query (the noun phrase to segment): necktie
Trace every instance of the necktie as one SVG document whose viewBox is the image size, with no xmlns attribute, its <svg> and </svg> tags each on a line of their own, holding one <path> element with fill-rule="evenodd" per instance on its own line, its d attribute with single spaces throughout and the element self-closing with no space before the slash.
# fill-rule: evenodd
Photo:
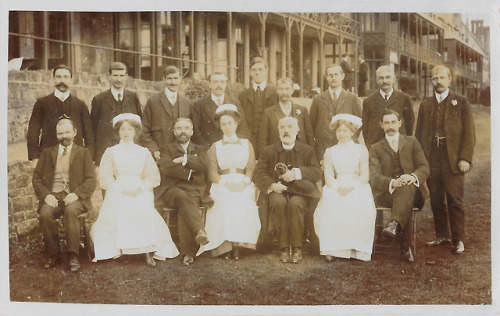
<svg viewBox="0 0 500 316">
<path fill-rule="evenodd" d="M 221 98 L 217 98 L 217 106 L 221 106 L 223 103 Z"/>
<path fill-rule="evenodd" d="M 63 151 L 62 156 L 65 156 L 67 154 L 67 150 L 68 148 L 67 147 L 63 147 Z"/>
<path fill-rule="evenodd" d="M 385 98 L 384 96 L 386 102 L 387 102 L 389 98 L 388 94 L 385 94 Z"/>
<path fill-rule="evenodd" d="M 261 86 L 257 86 L 256 93 L 258 94 L 262 93 L 262 91 L 260 87 Z"/>
<path fill-rule="evenodd" d="M 440 93 L 438 96 L 438 103 L 441 103 L 443 101 L 443 97 Z"/>
<path fill-rule="evenodd" d="M 398 146 L 396 138 L 393 138 L 391 142 L 390 141 L 390 145 L 394 152 L 397 152 L 398 150 Z"/>
<path fill-rule="evenodd" d="M 121 94 L 118 94 L 118 102 L 122 102 L 122 98 Z"/>
</svg>

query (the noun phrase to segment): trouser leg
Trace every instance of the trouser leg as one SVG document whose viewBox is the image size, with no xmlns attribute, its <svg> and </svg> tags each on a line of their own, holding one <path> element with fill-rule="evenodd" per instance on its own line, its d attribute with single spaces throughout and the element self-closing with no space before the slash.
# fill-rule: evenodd
<svg viewBox="0 0 500 316">
<path fill-rule="evenodd" d="M 78 200 L 64 207 L 64 212 L 63 221 L 66 239 L 67 247 L 68 252 L 71 252 L 77 255 L 79 254 L 80 238 L 80 225 L 78 217 L 83 211 L 84 213 L 84 208 L 81 202 Z"/>
<path fill-rule="evenodd" d="M 62 208 L 58 206 L 59 207 L 52 207 L 45 203 L 41 207 L 39 214 L 39 224 L 40 230 L 43 236 L 45 248 L 46 252 L 50 255 L 54 255 L 60 253 L 60 247 L 58 229 L 56 219 L 60 217 L 62 212 Z"/>
<path fill-rule="evenodd" d="M 273 192 L 269 194 L 269 212 L 274 215 L 275 220 L 274 220 L 278 230 L 279 245 L 280 249 L 289 247 L 290 243 L 289 234 L 289 220 L 287 216 L 287 204 L 288 202 L 285 195 Z"/>
<path fill-rule="evenodd" d="M 448 222 L 449 224 L 447 207 L 445 197 L 445 185 L 443 179 L 441 160 L 440 156 L 444 155 L 446 151 L 446 147 L 442 147 L 438 148 L 432 148 L 430 158 L 429 160 L 430 172 L 427 182 L 430 193 L 430 202 L 435 226 L 436 238 L 449 238 Z"/>
<path fill-rule="evenodd" d="M 415 194 L 417 189 L 414 185 L 404 185 L 404 186 L 396 188 L 392 195 L 393 195 L 392 207 L 391 214 L 391 220 L 394 220 L 398 222 L 403 230 L 405 229 L 410 218 L 412 209 L 413 207 Z"/>
<path fill-rule="evenodd" d="M 465 177 L 464 174 L 453 174 L 448 162 L 448 168 L 443 168 L 443 180 L 446 191 L 446 196 L 448 208 L 448 215 L 451 232 L 452 241 L 463 241 L 464 237 L 464 205 L 463 201 L 464 191 L 464 181 Z M 448 157 L 446 154 L 446 160 Z"/>
<path fill-rule="evenodd" d="M 308 200 L 304 197 L 299 195 L 290 196 L 287 207 L 287 215 L 289 219 L 290 223 L 290 241 L 292 248 L 298 247 L 301 248 L 303 243 L 304 221 L 304 213 L 306 209 L 308 204 Z"/>
</svg>

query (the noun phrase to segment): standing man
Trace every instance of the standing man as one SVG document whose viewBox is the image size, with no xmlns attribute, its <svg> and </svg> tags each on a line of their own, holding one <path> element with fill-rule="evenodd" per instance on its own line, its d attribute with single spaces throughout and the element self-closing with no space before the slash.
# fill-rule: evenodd
<svg viewBox="0 0 500 316">
<path fill-rule="evenodd" d="M 266 233 L 276 226 L 279 238 L 280 256 L 280 262 L 285 263 L 289 262 L 296 263 L 302 260 L 302 251 L 304 227 L 304 213 L 308 206 L 311 199 L 319 198 L 319 192 L 315 183 L 321 179 L 321 171 L 312 146 L 296 141 L 296 137 L 299 131 L 297 118 L 287 116 L 280 119 L 278 127 L 281 141 L 263 148 L 261 155 L 255 170 L 254 180 L 261 193 L 259 199 L 261 207 L 266 207 L 265 211 L 261 210 L 262 233 Z M 289 247 L 292 247 L 292 255 L 290 259 Z M 273 219 L 273 224 L 269 222 Z"/>
<path fill-rule="evenodd" d="M 239 100 L 245 116 L 250 135 L 249 139 L 254 149 L 256 158 L 258 159 L 259 155 L 258 137 L 261 124 L 261 119 L 265 109 L 277 104 L 279 100 L 278 95 L 275 88 L 267 83 L 268 71 L 268 65 L 262 57 L 256 57 L 252 59 L 250 67 L 250 75 L 252 80 L 251 87 L 245 90 L 239 94 Z"/>
<path fill-rule="evenodd" d="M 359 55 L 358 60 L 359 61 L 358 78 L 359 83 L 358 84 L 358 96 L 362 97 L 366 96 L 366 85 L 368 81 L 368 67 L 367 63 L 366 63 L 363 55 Z"/>
<path fill-rule="evenodd" d="M 208 158 L 205 148 L 190 141 L 193 134 L 193 125 L 190 119 L 181 117 L 177 119 L 174 125 L 174 134 L 176 139 L 163 148 L 159 165 L 162 178 L 160 186 L 155 189 L 155 199 L 161 200 L 167 207 L 178 208 L 178 221 L 180 245 L 180 252 L 184 254 L 183 263 L 186 267 L 194 262 L 194 257 L 200 245 L 208 244 L 208 239 L 205 231 L 203 219 L 199 211 L 199 204 L 211 202 L 206 192 L 206 172 L 208 165 Z"/>
<path fill-rule="evenodd" d="M 473 156 L 475 141 L 475 129 L 468 99 L 455 93 L 449 89 L 451 82 L 451 74 L 449 68 L 442 65 L 436 65 L 431 71 L 431 78 L 434 89 L 434 95 L 421 103 L 418 115 L 415 135 L 421 144 L 431 170 L 428 182 L 432 212 L 434 217 L 436 240 L 428 243 L 430 245 L 438 245 L 453 242 L 452 252 L 457 255 L 465 252 L 464 241 L 464 207 L 463 203 L 464 187 L 464 174 L 470 170 Z M 448 229 L 448 224 L 451 229 L 451 237 Z"/>
<path fill-rule="evenodd" d="M 314 144 L 314 136 L 307 109 L 304 106 L 293 104 L 291 100 L 293 92 L 293 81 L 289 78 L 280 78 L 277 83 L 279 99 L 279 103 L 266 109 L 262 117 L 258 145 L 261 148 L 267 147 L 266 146 L 280 141 L 278 126 L 280 119 L 284 117 L 294 117 L 297 119 L 299 128 L 297 138 L 298 141 L 312 145 Z"/>
<path fill-rule="evenodd" d="M 76 127 L 77 133 L 74 142 L 78 145 L 87 147 L 93 158 L 94 154 L 94 139 L 92 131 L 92 126 L 88 109 L 84 102 L 71 94 L 69 90 L 72 82 L 72 71 L 67 65 L 59 65 L 54 68 L 53 73 L 55 92 L 48 95 L 37 100 L 34 105 L 28 127 L 27 136 L 28 159 L 32 161 L 32 165 L 36 166 L 39 157 L 43 149 L 54 146 L 58 144 L 58 139 L 56 133 L 56 126 L 59 120 L 63 118 L 70 118 Z"/>
<path fill-rule="evenodd" d="M 190 118 L 192 114 L 192 102 L 186 97 L 177 92 L 181 81 L 181 76 L 178 68 L 174 66 L 168 66 L 164 69 L 163 76 L 163 80 L 165 84 L 165 89 L 154 95 L 149 98 L 145 107 L 143 114 L 143 132 L 142 145 L 150 150 L 156 162 L 160 160 L 160 152 L 166 145 L 174 140 L 173 126 L 176 119 L 180 117 Z"/>
<path fill-rule="evenodd" d="M 112 121 L 115 116 L 122 113 L 131 113 L 142 116 L 141 105 L 136 93 L 125 89 L 125 85 L 128 78 L 127 68 L 126 65 L 120 62 L 113 62 L 109 68 L 109 75 L 108 79 L 110 84 L 110 89 L 95 96 L 92 101 L 92 106 L 90 115 L 92 123 L 94 139 L 95 139 L 95 163 L 98 168 L 100 161 L 103 154 L 106 149 L 118 143 L 119 139 L 118 135 L 114 135 Z"/>
<path fill-rule="evenodd" d="M 393 70 L 390 66 L 382 65 L 376 71 L 376 80 L 379 90 L 364 100 L 363 103 L 362 118 L 363 122 L 362 131 L 365 144 L 369 150 L 370 146 L 384 138 L 384 131 L 380 127 L 380 118 L 383 112 L 387 109 L 392 109 L 398 113 L 401 119 L 401 127 L 398 132 L 405 135 L 413 135 L 414 120 L 415 122 L 413 107 L 409 96 L 401 91 L 396 91 L 393 87 L 395 80 L 395 75 Z"/>
<path fill-rule="evenodd" d="M 338 142 L 334 132 L 329 128 L 332 117 L 340 113 L 350 114 L 361 117 L 361 109 L 358 103 L 358 99 L 356 95 L 342 88 L 342 83 L 344 79 L 345 75 L 341 67 L 337 64 L 329 64 L 325 70 L 325 77 L 329 85 L 328 89 L 313 98 L 310 110 L 310 117 L 315 139 L 315 145 L 317 157 L 321 164 L 326 149 L 333 146 Z"/>
<path fill-rule="evenodd" d="M 342 85 L 345 90 L 351 91 L 352 87 L 353 87 L 354 71 L 350 63 L 348 54 L 344 54 L 341 60 L 340 65 L 345 75 Z"/>
<path fill-rule="evenodd" d="M 39 162 L 35 168 L 32 181 L 34 190 L 39 200 L 39 225 L 43 236 L 45 247 L 48 257 L 44 265 L 46 269 L 56 267 L 60 262 L 60 250 L 58 229 L 56 219 L 63 215 L 63 223 L 69 257 L 69 264 L 71 272 L 79 271 L 80 266 L 78 258 L 80 242 L 80 227 L 78 216 L 83 212 L 92 210 L 91 200 L 96 184 L 96 179 L 93 161 L 88 149 L 74 144 L 74 139 L 77 134 L 76 126 L 70 119 L 61 119 L 56 126 L 56 134 L 59 144 L 45 149 L 40 156 Z"/>
<path fill-rule="evenodd" d="M 381 115 L 380 126 L 384 132 L 385 137 L 373 145 L 370 150 L 370 183 L 373 190 L 376 206 L 391 207 L 391 217 L 388 226 L 382 230 L 382 235 L 395 239 L 399 230 L 403 232 L 400 247 L 403 261 L 415 262 L 411 248 L 411 214 L 418 188 L 424 188 L 424 184 L 429 174 L 429 167 L 423 151 L 417 140 L 412 136 L 406 136 L 398 133 L 402 123 L 399 117 L 399 113 L 391 109 L 386 109 Z"/>
<path fill-rule="evenodd" d="M 237 132 L 238 137 L 248 139 L 249 135 L 246 120 L 242 110 L 239 104 L 238 100 L 225 95 L 225 91 L 227 83 L 227 78 L 224 74 L 217 72 L 210 74 L 209 80 L 211 95 L 196 101 L 193 106 L 193 120 L 194 130 L 193 141 L 208 148 L 214 143 L 223 138 L 223 134 L 219 124 L 214 118 L 216 109 L 223 104 L 233 104 L 237 106 L 239 114 L 241 112 L 241 122 L 238 127 Z"/>
</svg>

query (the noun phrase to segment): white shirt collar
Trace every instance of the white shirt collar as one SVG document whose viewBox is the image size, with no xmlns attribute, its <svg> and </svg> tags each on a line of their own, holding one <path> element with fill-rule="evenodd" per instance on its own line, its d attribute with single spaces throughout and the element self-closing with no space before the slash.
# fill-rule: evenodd
<svg viewBox="0 0 500 316">
<path fill-rule="evenodd" d="M 439 103 L 439 95 L 443 96 L 442 97 L 442 100 L 445 100 L 449 93 L 449 89 L 450 88 L 446 89 L 443 93 L 439 94 L 436 91 L 435 94 L 436 99 Z"/>
<path fill-rule="evenodd" d="M 116 90 L 115 88 L 111 87 L 111 92 L 115 100 L 118 101 L 118 94 L 122 95 L 121 96 L 122 101 L 123 100 L 124 94 L 124 88 L 119 89 L 121 90 Z"/>
<path fill-rule="evenodd" d="M 59 145 L 59 154 L 61 154 L 61 156 L 64 150 L 64 146 L 60 144 Z M 67 147 L 67 153 L 69 153 L 71 151 L 73 143 L 72 143 L 68 146 Z"/>
<path fill-rule="evenodd" d="M 169 100 L 173 98 L 174 98 L 175 101 L 177 98 L 177 92 L 173 92 L 166 87 L 165 90 L 165 94 Z"/>
<path fill-rule="evenodd" d="M 289 116 L 291 114 L 292 108 L 292 103 L 290 100 L 288 108 L 286 108 L 281 104 L 283 103 L 279 102 L 279 105 L 282 112 L 287 116 Z"/>
<path fill-rule="evenodd" d="M 70 95 L 70 91 L 68 90 L 65 92 L 64 93 L 60 91 L 56 88 L 54 92 L 55 97 L 59 99 L 62 99 L 63 101 L 64 102 L 69 96 Z"/>
<path fill-rule="evenodd" d="M 286 144 L 282 143 L 283 148 L 286 150 L 292 150 L 294 148 L 295 144 L 296 143 L 290 144 Z"/>
<path fill-rule="evenodd" d="M 333 100 L 333 93 L 335 92 L 337 99 L 338 99 L 342 90 L 342 86 L 341 86 L 336 90 L 332 90 L 332 88 L 330 87 L 328 88 L 330 95 L 332 98 Z"/>
<path fill-rule="evenodd" d="M 233 142 L 238 140 L 238 138 L 236 134 L 237 133 L 234 134 L 230 137 L 225 136 L 227 135 L 223 135 L 223 141 L 226 142 Z"/>
<path fill-rule="evenodd" d="M 392 87 L 390 91 L 389 92 L 388 94 L 387 92 L 388 98 L 389 99 L 391 97 L 394 91 L 394 90 Z M 380 89 L 379 91 L 381 96 L 382 96 L 383 99 L 385 99 L 385 97 L 386 93 Z"/>
<path fill-rule="evenodd" d="M 397 143 L 399 142 L 399 138 L 400 134 L 398 131 L 395 135 L 391 136 L 390 136 L 386 134 L 385 135 L 386 138 L 389 143 L 389 144 L 395 139 Z"/>
<path fill-rule="evenodd" d="M 211 94 L 211 98 L 214 102 L 214 103 L 218 105 L 218 101 L 220 98 L 221 102 L 221 106 L 223 104 L 225 95 L 223 93 L 223 95 L 219 97 L 215 96 L 212 92 Z"/>
<path fill-rule="evenodd" d="M 258 86 L 259 88 L 260 86 L 260 88 L 263 92 L 264 90 L 265 89 L 267 85 L 267 81 L 265 80 L 263 81 L 259 84 L 258 84 L 253 81 L 252 82 L 253 90 L 256 91 Z"/>
<path fill-rule="evenodd" d="M 187 151 L 187 149 L 189 145 L 190 141 L 189 139 L 185 144 L 180 144 L 182 148 L 183 148 L 186 153 Z"/>
</svg>

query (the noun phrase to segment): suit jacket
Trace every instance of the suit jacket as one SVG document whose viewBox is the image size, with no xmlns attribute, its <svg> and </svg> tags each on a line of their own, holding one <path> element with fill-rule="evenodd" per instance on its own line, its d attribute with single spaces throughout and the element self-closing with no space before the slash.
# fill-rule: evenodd
<svg viewBox="0 0 500 316">
<path fill-rule="evenodd" d="M 275 143 L 280 142 L 279 132 L 278 128 L 279 120 L 285 116 L 281 109 L 280 105 L 277 104 L 265 110 L 262 117 L 259 135 L 259 141 L 258 145 L 260 149 Z M 307 109 L 303 106 L 294 104 L 292 103 L 290 116 L 295 117 L 298 121 L 299 127 L 299 131 L 297 136 L 297 140 L 303 143 L 306 143 L 313 146 L 314 142 L 314 136 Z"/>
<path fill-rule="evenodd" d="M 88 211 L 92 210 L 91 200 L 90 199 L 96 187 L 96 180 L 95 169 L 90 152 L 87 148 L 73 144 L 70 154 L 69 169 L 69 184 L 70 193 L 75 193 L 78 197 L 85 209 Z M 32 181 L 33 187 L 39 201 L 39 209 L 43 205 L 45 197 L 52 192 L 52 188 L 54 180 L 55 169 L 58 153 L 59 145 L 45 149 L 40 156 L 38 163 L 34 171 Z"/>
<path fill-rule="evenodd" d="M 382 97 L 379 90 L 378 90 L 363 101 L 362 120 L 363 123 L 362 128 L 363 136 L 365 143 L 368 148 L 373 144 L 384 138 L 385 134 L 380 125 L 381 116 L 385 109 L 392 109 L 398 113 L 402 122 L 399 132 L 405 135 L 413 135 L 413 130 L 415 117 L 410 97 L 406 94 L 400 91 L 393 90 L 393 93 L 387 102 Z"/>
<path fill-rule="evenodd" d="M 125 89 L 122 101 L 122 111 L 118 113 L 115 109 L 115 100 L 110 89 L 95 96 L 92 101 L 92 106 L 90 115 L 92 123 L 93 133 L 95 141 L 95 163 L 98 167 L 105 149 L 119 143 L 119 135 L 114 135 L 112 121 L 115 116 L 122 113 L 133 113 L 142 116 L 141 104 L 140 103 L 136 93 Z"/>
<path fill-rule="evenodd" d="M 175 137 L 173 133 L 173 126 L 175 121 L 178 117 L 174 117 L 173 106 L 168 99 L 164 91 L 163 90 L 149 98 L 144 110 L 142 120 L 142 130 L 143 134 L 142 141 L 142 145 L 150 150 L 152 153 L 156 151 L 161 151 L 166 145 L 175 140 Z M 177 98 L 175 106 L 178 106 L 180 117 L 192 118 L 192 104 L 191 100 L 177 92 Z"/>
<path fill-rule="evenodd" d="M 199 192 L 202 202 L 207 202 L 211 200 L 206 193 L 206 172 L 208 168 L 208 159 L 205 147 L 194 143 L 191 140 L 187 149 L 187 162 L 185 166 L 173 163 L 173 159 L 184 156 L 184 150 L 178 141 L 174 141 L 166 145 L 161 152 L 160 159 L 159 168 L 161 176 L 161 184 L 154 189 L 156 199 L 158 199 L 170 188 L 175 186 L 187 189 L 191 189 Z"/>
<path fill-rule="evenodd" d="M 445 108 L 444 129 L 446 140 L 446 146 L 451 167 L 452 172 L 456 174 L 461 173 L 458 164 L 459 160 L 465 160 L 472 164 L 473 155 L 475 143 L 475 129 L 473 119 L 468 100 L 466 97 L 457 94 L 450 90 L 447 98 L 443 100 Z M 433 132 L 433 108 L 437 107 L 437 101 L 434 95 L 423 101 L 420 106 L 417 121 L 415 135 L 422 147 L 426 157 L 429 160 L 434 137 Z"/>
<path fill-rule="evenodd" d="M 28 125 L 27 138 L 28 160 L 38 159 L 44 148 L 48 148 L 58 144 L 56 133 L 56 126 L 59 119 L 59 113 L 56 106 L 59 106 L 60 102 L 53 93 L 38 99 L 34 105 L 32 113 Z M 74 141 L 77 145 L 88 147 L 92 157 L 94 157 L 94 138 L 92 130 L 92 126 L 88 109 L 84 102 L 71 94 L 68 101 L 70 104 L 70 111 L 69 115 L 71 120 L 75 123 L 77 131 Z"/>
<path fill-rule="evenodd" d="M 385 137 L 382 140 L 372 145 L 369 154 L 370 160 L 369 164 L 370 174 L 370 182 L 373 192 L 375 200 L 380 196 L 389 191 L 389 186 L 392 179 L 393 167 L 393 151 Z M 423 195 L 425 201 L 426 193 L 425 182 L 430 172 L 428 164 L 422 149 L 415 137 L 402 135 L 400 133 L 398 148 L 400 162 L 405 174 L 413 174 L 418 178 L 420 191 L 424 190 Z"/>
<path fill-rule="evenodd" d="M 342 89 L 334 109 L 332 102 L 333 102 L 328 89 L 313 98 L 310 110 L 310 117 L 316 143 L 316 152 L 318 160 L 322 160 L 326 149 L 334 145 L 338 142 L 334 131 L 329 128 L 332 117 L 338 114 L 350 114 L 361 117 L 361 109 L 358 103 L 358 99 L 356 95 L 343 89 Z"/>
<path fill-rule="evenodd" d="M 194 128 L 193 141 L 204 146 L 209 147 L 214 143 L 223 138 L 223 133 L 218 122 L 214 119 L 217 106 L 210 96 L 203 98 L 196 101 L 193 106 L 193 122 Z M 249 135 L 247 124 L 244 112 L 240 106 L 238 100 L 237 100 L 226 95 L 225 94 L 223 104 L 232 104 L 236 105 L 240 114 L 240 122 L 237 129 L 237 135 L 241 138 L 248 139 Z"/>
</svg>

